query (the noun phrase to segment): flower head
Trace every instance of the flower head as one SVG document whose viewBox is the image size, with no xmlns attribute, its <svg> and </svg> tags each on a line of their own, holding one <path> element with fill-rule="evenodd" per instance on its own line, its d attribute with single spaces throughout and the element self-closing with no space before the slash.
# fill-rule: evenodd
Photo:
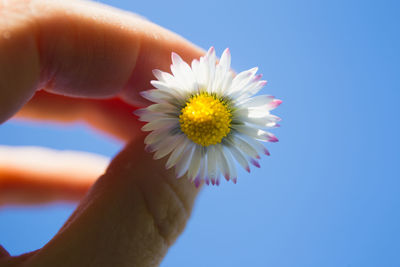
<svg viewBox="0 0 400 267">
<path fill-rule="evenodd" d="M 267 83 L 261 80 L 261 75 L 256 75 L 257 68 L 253 68 L 235 75 L 230 69 L 231 58 L 229 48 L 224 51 L 218 63 L 214 49 L 210 48 L 206 55 L 197 60 L 192 61 L 191 67 L 176 54 L 172 52 L 171 74 L 157 70 L 153 71 L 156 79 L 150 82 L 156 89 L 141 92 L 143 97 L 155 103 L 146 108 L 137 110 L 135 114 L 139 116 L 141 120 L 148 123 L 142 127 L 142 131 L 150 131 L 145 140 L 147 150 L 155 153 L 153 158 L 158 159 L 169 155 L 166 165 L 167 169 L 175 166 L 177 178 L 185 175 L 198 186 L 202 181 L 219 185 L 221 176 L 236 183 L 237 179 L 235 160 L 250 173 L 249 163 L 260 168 L 258 161 L 261 153 L 269 155 L 268 151 L 261 142 L 278 142 L 277 138 L 272 134 L 262 129 L 278 127 L 279 118 L 269 113 L 283 102 L 268 95 L 253 96 Z"/>
</svg>

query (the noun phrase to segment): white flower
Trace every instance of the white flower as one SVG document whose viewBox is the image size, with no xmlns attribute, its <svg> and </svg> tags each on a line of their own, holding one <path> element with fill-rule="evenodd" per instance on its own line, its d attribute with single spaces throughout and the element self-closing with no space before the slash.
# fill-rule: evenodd
<svg viewBox="0 0 400 267">
<path fill-rule="evenodd" d="M 261 153 L 269 155 L 268 151 L 261 142 L 277 142 L 278 140 L 274 135 L 261 129 L 278 127 L 277 121 L 281 120 L 277 116 L 271 115 L 269 111 L 277 107 L 282 101 L 267 95 L 254 96 L 267 82 L 260 80 L 262 75 L 256 75 L 257 68 L 253 68 L 235 75 L 230 69 L 231 58 L 229 48 L 224 51 L 218 64 L 214 49 L 210 48 L 206 55 L 198 60 L 192 60 L 191 68 L 179 55 L 172 53 L 171 74 L 157 70 L 152 71 L 157 79 L 150 82 L 156 89 L 141 92 L 143 97 L 155 103 L 146 108 L 137 110 L 135 114 L 139 116 L 140 120 L 148 123 L 142 127 L 142 131 L 152 131 L 145 139 L 146 149 L 151 152 L 155 152 L 154 158 L 158 159 L 169 155 L 166 165 L 167 169 L 175 166 L 177 178 L 186 174 L 197 186 L 203 181 L 219 185 L 221 175 L 235 183 L 237 179 L 235 160 L 250 173 L 249 162 L 259 168 L 258 160 Z"/>
</svg>

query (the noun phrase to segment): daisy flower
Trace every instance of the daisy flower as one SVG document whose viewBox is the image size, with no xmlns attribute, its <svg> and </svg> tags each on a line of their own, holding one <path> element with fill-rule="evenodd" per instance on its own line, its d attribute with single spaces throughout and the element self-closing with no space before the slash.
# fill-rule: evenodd
<svg viewBox="0 0 400 267">
<path fill-rule="evenodd" d="M 237 179 L 237 174 L 235 161 L 250 173 L 249 163 L 259 168 L 260 154 L 270 154 L 261 142 L 277 142 L 278 140 L 273 134 L 262 129 L 278 127 L 279 117 L 270 114 L 270 110 L 276 108 L 282 101 L 268 95 L 253 96 L 267 83 L 261 80 L 261 75 L 256 75 L 257 68 L 253 68 L 235 75 L 230 68 L 231 58 L 229 49 L 225 49 L 218 63 L 214 49 L 210 48 L 206 55 L 197 60 L 193 60 L 191 66 L 184 62 L 178 54 L 172 52 L 171 74 L 156 69 L 152 72 L 157 79 L 150 82 L 156 89 L 141 92 L 143 97 L 155 103 L 143 109 L 139 109 L 135 113 L 141 121 L 147 122 L 141 130 L 151 132 L 145 137 L 146 151 L 155 152 L 154 158 L 159 159 L 169 155 L 166 165 L 167 169 L 174 167 L 178 178 L 185 175 L 198 186 L 203 180 L 207 184 L 219 185 L 221 176 L 236 183 Z"/>
</svg>

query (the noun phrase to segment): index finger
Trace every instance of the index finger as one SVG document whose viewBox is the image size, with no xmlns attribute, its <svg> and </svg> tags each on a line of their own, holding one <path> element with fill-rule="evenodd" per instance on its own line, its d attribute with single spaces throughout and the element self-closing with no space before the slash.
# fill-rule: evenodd
<svg viewBox="0 0 400 267">
<path fill-rule="evenodd" d="M 170 63 L 170 55 L 172 51 L 179 53 L 184 59 L 189 60 L 202 54 L 202 50 L 181 37 L 135 15 L 96 3 L 76 1 L 35 0 L 37 1 L 10 1 L 0 4 L 0 46 L 0 123 L 10 117 L 28 101 L 36 90 L 43 88 L 49 92 L 76 97 L 105 98 L 118 96 L 130 104 L 139 106 L 144 104 L 138 94 L 140 90 L 146 90 L 150 86 L 149 82 L 152 78 L 151 70 L 156 68 L 166 70 Z"/>
</svg>

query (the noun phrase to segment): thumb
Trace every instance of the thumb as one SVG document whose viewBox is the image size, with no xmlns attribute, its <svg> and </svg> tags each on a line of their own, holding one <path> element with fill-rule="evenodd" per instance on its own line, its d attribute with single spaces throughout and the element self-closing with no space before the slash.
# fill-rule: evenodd
<svg viewBox="0 0 400 267">
<path fill-rule="evenodd" d="M 166 171 L 162 160 L 154 161 L 149 153 L 144 152 L 143 136 L 139 136 L 132 142 L 113 160 L 105 174 L 97 181 L 73 214 L 55 237 L 25 263 L 30 266 L 157 266 L 169 248 L 183 230 L 191 212 L 198 189 L 186 179 L 177 180 L 172 171 Z"/>
</svg>

